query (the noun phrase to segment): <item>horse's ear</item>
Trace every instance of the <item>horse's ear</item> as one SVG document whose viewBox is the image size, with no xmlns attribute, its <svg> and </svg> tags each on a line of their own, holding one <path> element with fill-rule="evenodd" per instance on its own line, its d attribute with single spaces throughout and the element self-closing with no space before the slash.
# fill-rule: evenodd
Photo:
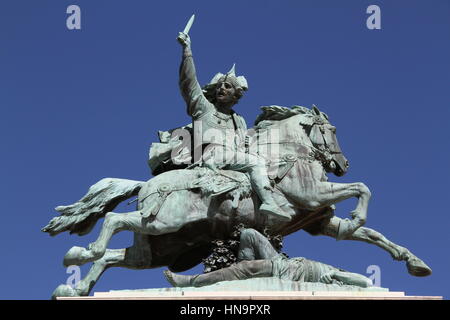
<svg viewBox="0 0 450 320">
<path fill-rule="evenodd" d="M 317 115 L 322 118 L 328 121 L 329 119 L 327 115 L 323 112 L 321 112 L 317 106 L 313 104 L 312 109 L 316 115 Z"/>
<path fill-rule="evenodd" d="M 312 107 L 312 109 L 316 115 L 321 116 L 321 113 L 317 106 L 313 104 Z"/>
</svg>

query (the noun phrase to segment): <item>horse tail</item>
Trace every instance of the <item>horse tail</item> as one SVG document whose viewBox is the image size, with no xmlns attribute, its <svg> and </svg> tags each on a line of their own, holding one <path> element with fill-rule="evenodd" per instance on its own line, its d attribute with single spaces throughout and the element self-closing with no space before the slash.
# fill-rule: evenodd
<svg viewBox="0 0 450 320">
<path fill-rule="evenodd" d="M 121 202 L 138 194 L 139 191 L 145 182 L 131 180 L 111 178 L 104 178 L 90 187 L 86 195 L 81 199 L 73 204 L 66 206 L 59 206 L 54 209 L 60 213 L 60 216 L 53 218 L 41 231 L 48 232 L 52 237 L 62 232 L 69 231 L 71 235 L 74 233 L 81 236 L 89 233 L 100 218 L 104 217 L 106 213 L 111 211 Z"/>
</svg>

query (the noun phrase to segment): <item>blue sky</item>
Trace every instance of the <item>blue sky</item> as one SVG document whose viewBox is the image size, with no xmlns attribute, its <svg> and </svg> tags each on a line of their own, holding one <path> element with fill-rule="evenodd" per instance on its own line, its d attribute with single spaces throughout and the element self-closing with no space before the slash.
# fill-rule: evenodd
<svg viewBox="0 0 450 320">
<path fill-rule="evenodd" d="M 149 145 L 157 139 L 156 131 L 173 128 L 190 122 L 177 83 L 181 50 L 175 38 L 193 12 L 197 16 L 190 33 L 199 79 L 203 85 L 217 72 L 225 72 L 236 62 L 237 73 L 246 75 L 250 89 L 236 109 L 251 126 L 262 105 L 318 105 L 337 128 L 340 145 L 350 162 L 350 169 L 345 177 L 330 176 L 330 180 L 338 182 L 365 182 L 373 192 L 366 226 L 378 230 L 391 240 L 408 248 L 432 267 L 434 273 L 428 278 L 414 278 L 407 273 L 404 263 L 396 262 L 383 250 L 367 244 L 316 237 L 300 232 L 285 238 L 285 251 L 291 256 L 303 256 L 364 274 L 371 264 L 381 268 L 381 286 L 412 295 L 440 295 L 450 298 L 448 274 L 450 259 L 448 252 L 450 219 L 447 200 L 450 196 L 448 185 L 450 156 L 448 122 L 450 111 L 450 0 L 416 1 L 312 0 L 308 1 L 199 1 L 3 0 L 0 4 L 0 152 L 2 227 L 0 244 L 2 249 L 0 299 L 48 299 L 54 289 L 69 277 L 61 263 L 65 252 L 74 245 L 84 246 L 96 239 L 101 223 L 85 238 L 63 234 L 53 238 L 39 231 L 55 214 L 54 207 L 74 202 L 84 195 L 90 185 L 105 177 L 146 180 L 151 177 L 146 163 Z M 107 270 L 94 289 L 100 291 L 167 286 L 160 269 L 137 271 L 116 268 Z M 69 31 L 66 27 L 66 8 L 73 3 L 81 7 L 82 30 Z M 366 8 L 373 3 L 381 7 L 381 30 L 368 30 Z M 109 247 L 122 248 L 132 244 L 132 234 L 128 232 L 115 235 Z M 337 205 L 336 215 L 345 218 L 357 202 L 349 199 Z M 119 209 L 124 212 L 133 209 L 123 204 Z M 84 266 L 81 275 L 86 274 L 89 266 Z"/>
</svg>

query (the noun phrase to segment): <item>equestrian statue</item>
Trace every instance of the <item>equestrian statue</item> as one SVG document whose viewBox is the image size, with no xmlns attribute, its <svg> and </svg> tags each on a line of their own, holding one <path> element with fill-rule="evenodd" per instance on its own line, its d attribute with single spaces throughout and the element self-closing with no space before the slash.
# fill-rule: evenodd
<svg viewBox="0 0 450 320">
<path fill-rule="evenodd" d="M 53 219 L 41 230 L 53 236 L 66 231 L 72 234 L 84 235 L 90 232 L 100 218 L 105 218 L 98 239 L 85 248 L 74 246 L 64 256 L 64 266 L 81 265 L 92 262 L 89 272 L 75 287 L 59 285 L 52 296 L 87 296 L 106 268 L 115 267 L 142 269 L 168 267 L 166 274 L 173 284 L 183 282 L 175 273 L 185 271 L 199 264 L 211 255 L 213 241 L 229 239 L 238 226 L 270 237 L 285 236 L 303 229 L 312 235 L 324 235 L 341 240 L 363 241 L 377 246 L 388 252 L 395 260 L 406 262 L 408 272 L 415 276 L 428 276 L 432 271 L 426 264 L 407 249 L 392 242 L 379 232 L 364 226 L 371 192 L 363 182 L 341 183 L 328 181 L 327 172 L 342 177 L 350 167 L 338 144 L 335 128 L 327 115 L 314 105 L 310 108 L 299 106 L 288 107 L 271 105 L 263 107 L 252 128 L 248 129 L 245 120 L 233 110 L 249 87 L 244 76 L 237 76 L 235 65 L 225 74 L 217 73 L 208 84 L 202 87 L 197 80 L 189 33 L 194 19 L 193 15 L 177 39 L 182 48 L 179 84 L 192 123 L 172 130 L 159 132 L 160 142 L 151 144 L 149 164 L 154 177 L 147 181 L 138 181 L 114 178 L 105 178 L 91 186 L 85 196 L 73 204 L 55 208 L 61 214 Z M 113 235 L 122 231 L 133 231 L 135 243 L 129 248 L 107 249 Z M 335 204 L 350 198 L 357 198 L 357 205 L 348 218 L 340 218 L 334 214 Z M 327 266 L 316 280 L 324 282 L 348 278 L 349 274 L 342 274 Z M 118 204 L 137 195 L 135 210 L 124 213 L 112 212 Z M 366 286 L 367 278 L 351 275 L 349 282 Z M 233 262 L 226 266 L 233 268 Z"/>
</svg>

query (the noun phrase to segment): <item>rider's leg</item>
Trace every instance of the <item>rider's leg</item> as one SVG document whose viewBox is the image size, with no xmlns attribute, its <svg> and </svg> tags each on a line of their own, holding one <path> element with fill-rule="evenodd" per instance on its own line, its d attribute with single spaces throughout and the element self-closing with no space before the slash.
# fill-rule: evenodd
<svg viewBox="0 0 450 320">
<path fill-rule="evenodd" d="M 238 253 L 238 261 L 247 260 L 272 259 L 279 254 L 274 248 L 267 238 L 257 231 L 249 228 L 250 229 L 242 229 L 240 236 L 240 243 Z"/>
<path fill-rule="evenodd" d="M 258 196 L 262 202 L 260 207 L 260 211 L 271 215 L 281 219 L 284 221 L 291 221 L 291 216 L 283 211 L 274 200 L 272 192 L 273 192 L 270 182 L 267 175 L 267 171 L 265 165 L 259 165 L 248 170 L 250 177 L 251 183 Z"/>
<path fill-rule="evenodd" d="M 251 183 L 253 188 L 256 192 L 262 203 L 260 207 L 260 211 L 274 216 L 284 221 L 290 221 L 291 219 L 290 215 L 286 213 L 278 206 L 273 197 L 272 193 L 273 191 L 268 176 L 265 160 L 257 155 L 249 154 L 243 152 L 226 149 L 225 157 L 227 164 L 224 168 L 226 169 L 249 173 Z M 223 159 L 222 155 L 218 156 Z"/>
<path fill-rule="evenodd" d="M 167 280 L 175 287 L 187 287 L 191 286 L 196 287 L 200 287 L 213 284 L 222 281 L 243 280 L 251 278 L 264 277 L 270 277 L 273 275 L 272 266 L 272 262 L 269 260 L 254 260 L 252 261 L 243 261 L 229 267 L 203 274 L 195 275 L 181 275 L 173 273 L 168 270 L 164 271 Z"/>
</svg>

